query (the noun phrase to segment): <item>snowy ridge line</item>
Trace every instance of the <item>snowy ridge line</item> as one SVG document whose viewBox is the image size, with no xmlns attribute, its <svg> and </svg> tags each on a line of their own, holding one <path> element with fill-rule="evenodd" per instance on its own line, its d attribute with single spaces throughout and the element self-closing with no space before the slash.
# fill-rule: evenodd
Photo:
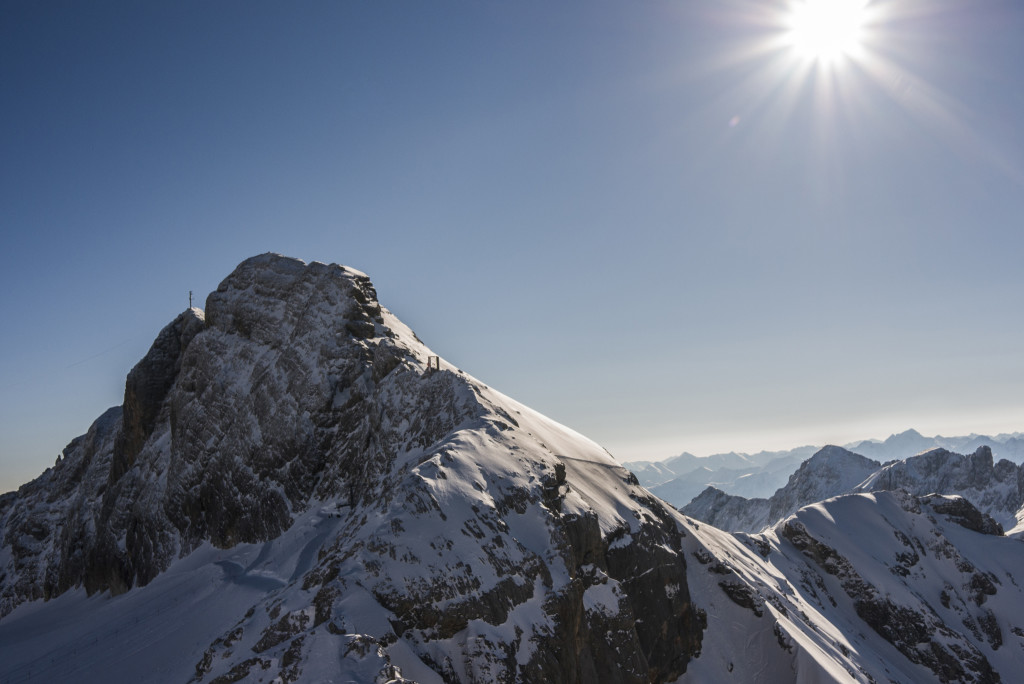
<svg viewBox="0 0 1024 684">
<path fill-rule="evenodd" d="M 1024 518 L 1024 468 L 1004 459 L 995 463 L 991 449 L 983 444 L 973 454 L 960 455 L 938 447 L 902 460 L 882 464 L 840 447 L 830 446 L 820 450 L 791 475 L 787 484 L 767 499 L 746 499 L 709 487 L 680 510 L 688 515 L 726 530 L 752 532 L 764 530 L 805 505 L 845 493 L 902 489 L 918 495 L 936 493 L 960 495 L 997 520 L 1011 536 L 1019 536 L 1024 529 L 1017 526 Z"/>
<path fill-rule="evenodd" d="M 677 507 L 685 506 L 710 486 L 731 495 L 752 499 L 766 499 L 787 484 L 789 478 L 801 465 L 824 447 L 804 446 L 786 451 L 762 452 L 754 454 L 727 453 L 701 457 L 686 453 L 660 461 L 625 461 L 624 466 L 636 474 L 641 484 L 666 501 Z M 973 454 L 982 446 L 989 446 L 996 460 L 1007 460 L 1017 464 L 1024 464 L 1024 432 L 1004 433 L 990 436 L 973 434 L 959 437 L 925 437 L 912 429 L 883 440 L 864 440 L 845 445 L 845 449 L 882 464 L 902 460 L 940 448 L 958 454 Z"/>
</svg>

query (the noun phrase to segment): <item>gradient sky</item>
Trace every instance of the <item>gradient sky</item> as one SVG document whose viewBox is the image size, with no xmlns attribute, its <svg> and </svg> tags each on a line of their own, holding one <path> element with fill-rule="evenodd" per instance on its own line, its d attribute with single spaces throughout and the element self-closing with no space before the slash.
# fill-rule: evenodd
<svg viewBox="0 0 1024 684">
<path fill-rule="evenodd" d="M 370 274 L 382 301 L 444 357 L 485 382 L 593 438 L 622 460 L 850 441 L 915 428 L 929 435 L 1024 430 L 1024 4 L 1017 0 L 875 0 L 862 54 L 829 66 L 804 60 L 779 41 L 788 4 L 761 0 L 498 2 L 74 2 L 5 0 L 0 6 L 0 350 L 0 491 L 34 478 L 107 407 L 121 403 L 125 375 L 194 291 L 200 304 L 239 261 L 265 251 L 353 266 Z"/>
</svg>

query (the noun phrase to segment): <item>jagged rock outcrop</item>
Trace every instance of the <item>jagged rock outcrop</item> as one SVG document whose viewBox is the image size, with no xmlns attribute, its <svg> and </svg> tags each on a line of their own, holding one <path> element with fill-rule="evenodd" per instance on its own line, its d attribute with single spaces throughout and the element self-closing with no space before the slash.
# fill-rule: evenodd
<svg viewBox="0 0 1024 684">
<path fill-rule="evenodd" d="M 234 681 L 269 671 L 283 681 L 315 680 L 307 663 L 318 648 L 341 654 L 336 671 L 399 678 L 403 665 L 449 681 L 672 681 L 682 674 L 701 644 L 702 623 L 688 593 L 681 521 L 598 446 L 449 367 L 428 369 L 429 349 L 379 303 L 368 277 L 352 269 L 267 254 L 244 261 L 207 299 L 205 311 L 187 310 L 164 329 L 126 381 L 124 406 L 105 413 L 44 475 L 0 500 L 0 616 L 26 601 L 54 597 L 74 587 L 115 594 L 150 583 L 173 564 L 203 549 L 264 548 L 257 561 L 292 568 L 283 576 L 221 560 L 225 581 L 268 589 L 226 633 L 214 640 L 195 666 L 195 681 Z M 272 557 L 274 548 L 296 548 L 290 556 Z"/>
<path fill-rule="evenodd" d="M 932 449 L 913 457 L 885 465 L 858 487 L 856 491 L 868 491 L 902 489 L 920 495 L 931 493 L 960 495 L 1008 529 L 1016 525 L 1016 515 L 1024 504 L 1024 469 L 1005 459 L 995 462 L 990 447 L 982 445 L 973 454 L 962 455 L 940 448 Z"/>
<path fill-rule="evenodd" d="M 164 400 L 175 381 L 181 368 L 181 359 L 189 343 L 205 326 L 203 311 L 196 309 L 188 309 L 162 330 L 146 355 L 129 373 L 126 381 L 123 406 L 123 425 L 115 443 L 110 478 L 112 485 L 128 470 L 154 429 Z"/>
</svg>

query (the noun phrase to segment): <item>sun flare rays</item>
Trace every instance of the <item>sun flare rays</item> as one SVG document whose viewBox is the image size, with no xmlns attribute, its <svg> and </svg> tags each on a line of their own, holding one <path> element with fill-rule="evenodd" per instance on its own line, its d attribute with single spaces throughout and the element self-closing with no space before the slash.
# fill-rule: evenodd
<svg viewBox="0 0 1024 684">
<path fill-rule="evenodd" d="M 785 24 L 787 28 L 786 41 L 802 58 L 827 62 L 854 55 L 861 46 L 867 17 L 866 0 L 797 0 L 791 4 Z"/>
</svg>

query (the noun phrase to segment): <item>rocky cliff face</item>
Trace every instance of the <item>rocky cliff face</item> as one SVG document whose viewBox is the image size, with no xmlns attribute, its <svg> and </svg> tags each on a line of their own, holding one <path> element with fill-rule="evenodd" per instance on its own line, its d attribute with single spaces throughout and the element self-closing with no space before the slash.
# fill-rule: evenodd
<svg viewBox="0 0 1024 684">
<path fill-rule="evenodd" d="M 678 510 L 686 515 L 726 531 L 759 531 L 771 525 L 770 513 L 772 509 L 772 503 L 770 499 L 756 498 L 748 499 L 741 496 L 728 494 L 714 487 L 709 486 L 689 503 Z"/>
<path fill-rule="evenodd" d="M 263 558 L 262 580 L 274 588 L 206 649 L 194 666 L 194 681 L 237 681 L 263 672 L 285 681 L 314 680 L 308 663 L 323 649 L 342 654 L 336 670 L 397 679 L 402 665 L 448 681 L 648 682 L 676 680 L 700 648 L 702 625 L 689 596 L 682 545 L 686 527 L 598 446 L 447 366 L 428 370 L 429 349 L 379 303 L 367 276 L 344 267 L 265 255 L 244 261 L 208 298 L 205 311 L 188 310 L 166 327 L 127 379 L 124 406 L 107 412 L 39 478 L 0 500 L 0 616 L 29 600 L 54 597 L 76 587 L 115 594 L 150 583 L 171 565 L 201 549 L 283 548 L 304 539 L 298 558 Z M 231 570 L 233 580 L 248 576 L 253 566 Z"/>
</svg>

